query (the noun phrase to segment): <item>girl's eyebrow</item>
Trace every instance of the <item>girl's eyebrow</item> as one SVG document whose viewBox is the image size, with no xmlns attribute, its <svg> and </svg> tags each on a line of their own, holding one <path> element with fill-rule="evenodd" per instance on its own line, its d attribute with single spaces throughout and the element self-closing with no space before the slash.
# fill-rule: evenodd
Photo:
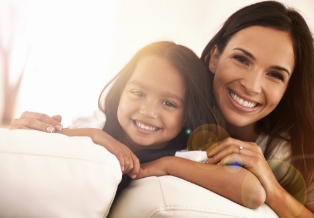
<svg viewBox="0 0 314 218">
<path fill-rule="evenodd" d="M 180 97 L 170 92 L 166 91 L 167 92 L 161 93 L 165 96 L 174 98 L 182 102 L 183 103 L 185 102 L 184 99 L 183 99 Z M 137 85 L 144 88 L 148 88 L 146 87 L 148 86 L 138 81 L 131 81 L 126 84 L 128 85 Z"/>
<path fill-rule="evenodd" d="M 241 51 L 248 56 L 254 60 L 256 60 L 255 56 L 253 54 L 246 50 L 241 48 L 235 48 L 232 50 L 239 50 Z M 288 75 L 289 77 L 291 74 L 286 68 L 279 66 L 274 65 L 276 66 L 271 66 L 271 68 L 282 71 L 286 72 Z"/>
</svg>

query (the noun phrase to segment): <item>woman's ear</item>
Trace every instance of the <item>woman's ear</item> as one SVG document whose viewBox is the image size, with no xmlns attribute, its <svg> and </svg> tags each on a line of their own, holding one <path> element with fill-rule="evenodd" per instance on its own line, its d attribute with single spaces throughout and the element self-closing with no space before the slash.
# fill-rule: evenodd
<svg viewBox="0 0 314 218">
<path fill-rule="evenodd" d="M 216 45 L 211 49 L 210 53 L 209 68 L 212 73 L 215 74 L 217 68 L 218 62 L 220 55 L 218 48 L 218 46 Z"/>
</svg>

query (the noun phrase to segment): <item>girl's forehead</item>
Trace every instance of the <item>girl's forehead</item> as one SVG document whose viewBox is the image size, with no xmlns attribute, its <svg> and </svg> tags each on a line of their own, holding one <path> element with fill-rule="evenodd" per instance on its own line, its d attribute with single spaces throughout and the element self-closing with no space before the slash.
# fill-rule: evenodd
<svg viewBox="0 0 314 218">
<path fill-rule="evenodd" d="M 172 92 L 185 93 L 185 86 L 184 79 L 180 72 L 166 59 L 155 56 L 147 56 L 149 57 L 142 58 L 137 64 L 133 71 L 128 83 L 136 81 L 137 83 L 139 82 L 150 88 L 155 88 L 161 90 L 168 90 Z"/>
</svg>

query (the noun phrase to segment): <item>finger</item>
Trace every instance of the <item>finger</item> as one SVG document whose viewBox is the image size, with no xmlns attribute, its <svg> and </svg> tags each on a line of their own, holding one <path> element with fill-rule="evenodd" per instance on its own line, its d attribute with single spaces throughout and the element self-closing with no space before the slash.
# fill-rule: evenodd
<svg viewBox="0 0 314 218">
<path fill-rule="evenodd" d="M 57 115 L 57 120 L 45 114 L 35 112 L 31 112 L 25 111 L 27 112 L 23 112 L 21 116 L 22 119 L 35 119 L 42 122 L 51 125 L 49 126 L 61 125 L 61 124 L 58 119 L 60 119 L 61 116 L 59 115 Z"/>
<path fill-rule="evenodd" d="M 13 119 L 9 128 L 10 129 L 19 129 L 26 128 L 31 129 L 38 130 L 51 133 L 55 132 L 55 127 L 48 124 L 47 124 L 35 119 L 23 119 L 19 118 L 21 119 Z"/>
<path fill-rule="evenodd" d="M 146 177 L 146 175 L 145 171 L 141 166 L 139 170 L 139 171 L 134 179 L 140 179 Z M 132 178 L 131 175 L 130 177 Z"/>
<path fill-rule="evenodd" d="M 120 164 L 120 167 L 123 174 L 125 170 L 125 161 L 124 156 L 122 152 L 118 150 L 114 150 L 116 151 L 109 151 L 116 156 Z"/>
<path fill-rule="evenodd" d="M 132 171 L 134 167 L 134 165 L 132 157 L 131 157 L 133 153 L 131 151 L 127 151 L 127 153 L 125 155 L 125 168 L 124 173 L 128 173 Z"/>
<path fill-rule="evenodd" d="M 133 179 L 136 178 L 138 173 L 139 173 L 140 169 L 140 162 L 138 158 L 132 153 L 132 158 L 134 166 L 132 170 L 133 171 L 131 171 L 129 176 Z"/>
<path fill-rule="evenodd" d="M 239 153 L 240 151 L 239 146 L 237 145 L 230 145 L 224 149 L 223 150 L 219 149 L 221 151 L 219 151 L 213 156 L 209 157 L 212 158 L 208 160 L 208 163 L 213 164 L 218 163 L 224 158 L 234 153 Z"/>
<path fill-rule="evenodd" d="M 243 166 L 245 165 L 244 161 L 245 155 L 234 153 L 222 159 L 219 164 L 222 165 L 226 165 L 239 166 Z"/>
<path fill-rule="evenodd" d="M 54 115 L 51 117 L 57 121 L 57 122 L 61 123 L 62 119 L 62 116 L 60 115 Z"/>
</svg>

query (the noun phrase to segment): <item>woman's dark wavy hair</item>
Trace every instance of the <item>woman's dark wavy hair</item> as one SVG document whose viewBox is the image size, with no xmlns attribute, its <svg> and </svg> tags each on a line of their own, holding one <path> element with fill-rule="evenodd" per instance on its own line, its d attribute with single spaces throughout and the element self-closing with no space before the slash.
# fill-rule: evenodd
<svg viewBox="0 0 314 218">
<path fill-rule="evenodd" d="M 287 8 L 281 3 L 274 1 L 265 1 L 250 5 L 239 10 L 230 16 L 219 31 L 209 42 L 203 51 L 201 59 L 209 69 L 210 52 L 214 45 L 217 45 L 220 53 L 222 53 L 227 44 L 234 34 L 247 27 L 256 25 L 261 26 L 268 27 L 287 32 L 290 34 L 293 44 L 295 63 L 295 67 L 284 95 L 278 106 L 267 116 L 258 122 L 262 131 L 270 135 L 269 145 L 275 138 L 282 138 L 281 133 L 286 132 L 290 133 L 290 138 L 285 138 L 291 143 L 292 149 L 292 158 L 301 158 L 296 162 L 291 162 L 302 174 L 307 184 L 310 184 L 313 178 L 314 166 L 314 158 L 309 158 L 309 155 L 314 155 L 314 57 L 313 36 L 305 20 L 295 9 Z M 213 84 L 214 74 L 209 73 L 209 78 Z"/>
<path fill-rule="evenodd" d="M 192 130 L 203 124 L 216 122 L 212 112 L 211 111 L 210 102 L 214 100 L 210 98 L 210 93 L 212 93 L 212 87 L 207 75 L 207 71 L 203 63 L 195 53 L 187 47 L 167 41 L 161 41 L 149 44 L 139 50 L 127 64 L 104 88 L 99 96 L 98 105 L 101 110 L 105 113 L 107 118 L 105 126 L 103 130 L 119 141 L 122 131 L 123 130 L 118 121 L 117 116 L 117 110 L 120 100 L 120 96 L 138 63 L 145 57 L 152 56 L 157 56 L 167 61 L 180 73 L 184 80 L 186 89 L 184 106 L 184 110 L 187 126 Z"/>
</svg>

